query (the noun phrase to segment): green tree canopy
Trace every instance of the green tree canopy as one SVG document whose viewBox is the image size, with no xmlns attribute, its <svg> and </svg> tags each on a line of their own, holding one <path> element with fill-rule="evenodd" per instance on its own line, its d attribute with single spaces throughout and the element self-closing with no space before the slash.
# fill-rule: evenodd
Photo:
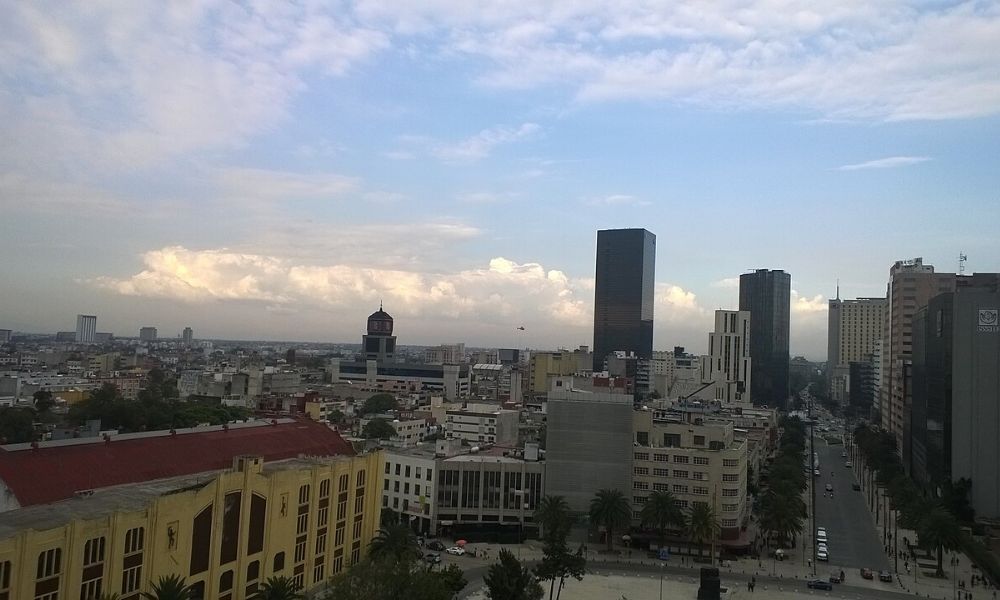
<svg viewBox="0 0 1000 600">
<path fill-rule="evenodd" d="M 717 537 L 721 530 L 715 510 L 711 505 L 703 502 L 695 502 L 691 508 L 688 520 L 687 532 L 691 540 L 698 544 L 703 545 L 713 540 Z"/>
<path fill-rule="evenodd" d="M 459 579 L 453 569 L 444 569 L 436 572 L 417 564 L 415 560 L 405 561 L 395 561 L 390 558 L 374 559 L 369 556 L 345 572 L 333 577 L 330 587 L 330 598 L 350 600 L 451 600 L 456 593 L 458 586 L 464 582 L 464 575 Z"/>
<path fill-rule="evenodd" d="M 686 524 L 685 515 L 673 495 L 667 491 L 653 491 L 641 509 L 641 521 L 644 526 L 657 530 L 661 546 L 667 529 L 684 529 Z"/>
<path fill-rule="evenodd" d="M 40 413 L 48 412 L 55 404 L 52 392 L 43 389 L 36 391 L 33 395 L 33 401 L 35 409 Z"/>
<path fill-rule="evenodd" d="M 498 562 L 490 566 L 484 580 L 490 600 L 541 600 L 544 596 L 544 591 L 536 578 L 529 569 L 523 566 L 509 550 L 502 549 L 498 556 Z"/>
<path fill-rule="evenodd" d="M 16 407 L 0 407 L 0 437 L 7 443 L 24 443 L 34 441 L 35 437 L 34 428 L 34 419 L 35 415 L 32 409 Z"/>
<path fill-rule="evenodd" d="M 294 580 L 288 577 L 283 576 L 279 577 L 270 577 L 264 582 L 260 586 L 251 598 L 251 600 L 303 600 L 304 596 L 301 592 L 299 587 Z"/>
<path fill-rule="evenodd" d="M 380 528 L 375 536 L 369 544 L 369 555 L 376 560 L 385 558 L 397 561 L 404 561 L 409 562 L 416 559 L 418 549 L 415 536 L 411 529 L 406 524 L 396 524 Z"/>
<path fill-rule="evenodd" d="M 383 440 L 392 438 L 396 435 L 396 431 L 386 419 L 379 418 L 369 420 L 362 429 L 361 436 L 367 439 L 378 439 Z"/>
<path fill-rule="evenodd" d="M 369 397 L 363 404 L 361 412 L 363 414 L 383 413 L 396 410 L 398 409 L 398 403 L 393 395 L 386 393 L 378 393 Z"/>
<path fill-rule="evenodd" d="M 155 582 L 151 583 L 151 592 L 144 592 L 140 595 L 147 600 L 194 600 L 191 587 L 186 584 L 184 578 L 175 574 L 176 575 L 162 576 Z"/>
<path fill-rule="evenodd" d="M 605 527 L 608 552 L 613 549 L 613 536 L 614 530 L 627 527 L 631 520 L 631 510 L 628 501 L 619 489 L 600 489 L 591 501 L 589 513 L 590 519 L 595 525 Z"/>
</svg>

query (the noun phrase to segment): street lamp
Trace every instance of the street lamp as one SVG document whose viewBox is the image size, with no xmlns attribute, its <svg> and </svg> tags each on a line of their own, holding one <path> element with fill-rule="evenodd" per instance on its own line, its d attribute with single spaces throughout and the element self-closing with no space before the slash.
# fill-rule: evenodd
<svg viewBox="0 0 1000 600">
<path fill-rule="evenodd" d="M 665 568 L 665 562 L 661 562 L 660 578 L 659 589 L 659 600 L 662 600 L 663 596 L 662 594 L 663 590 L 663 576 Z"/>
</svg>

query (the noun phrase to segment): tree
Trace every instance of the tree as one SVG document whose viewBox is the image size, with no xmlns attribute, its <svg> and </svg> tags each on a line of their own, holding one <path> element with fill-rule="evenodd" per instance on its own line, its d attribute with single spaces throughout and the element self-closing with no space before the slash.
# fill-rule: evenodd
<svg viewBox="0 0 1000 600">
<path fill-rule="evenodd" d="M 27 408 L 3 407 L 0 410 L 0 438 L 7 443 L 24 443 L 33 441 L 35 438 L 34 427 L 34 414 L 32 410 Z"/>
<path fill-rule="evenodd" d="M 152 592 L 144 592 L 140 595 L 147 600 L 194 600 L 191 587 L 185 584 L 185 580 L 182 576 L 176 575 L 162 576 L 155 582 L 151 582 Z"/>
<path fill-rule="evenodd" d="M 936 551 L 937 561 L 937 568 L 936 573 L 938 577 L 943 577 L 943 551 L 957 549 L 961 543 L 961 534 L 957 520 L 943 506 L 935 506 L 921 518 L 916 529 L 920 547 Z"/>
<path fill-rule="evenodd" d="M 396 436 L 396 431 L 387 420 L 380 418 L 375 418 L 366 423 L 362 430 L 362 437 L 369 439 L 377 439 L 382 440 L 389 439 Z"/>
<path fill-rule="evenodd" d="M 686 523 L 684 513 L 671 493 L 666 491 L 654 491 L 648 498 L 641 511 L 641 521 L 644 526 L 652 528 L 657 531 L 660 545 L 662 546 L 666 530 L 672 527 L 683 529 Z"/>
<path fill-rule="evenodd" d="M 552 536 L 566 538 L 570 524 L 569 507 L 564 497 L 557 495 L 545 495 L 539 502 L 534 512 L 534 520 L 541 526 L 544 537 Z"/>
<path fill-rule="evenodd" d="M 445 569 L 435 572 L 416 564 L 412 561 L 396 561 L 390 558 L 374 559 L 369 556 L 343 573 L 334 577 L 329 588 L 329 597 L 339 599 L 390 600 L 450 600 L 455 594 L 454 589 L 462 582 L 458 580 L 453 569 Z"/>
<path fill-rule="evenodd" d="M 688 520 L 688 534 L 692 541 L 697 544 L 702 545 L 713 540 L 718 535 L 721 530 L 714 508 L 709 504 L 702 502 L 696 502 L 691 508 Z M 711 557 L 713 561 L 715 557 Z"/>
<path fill-rule="evenodd" d="M 544 596 L 544 592 L 536 577 L 532 574 L 530 570 L 522 565 L 509 550 L 504 549 L 499 552 L 499 561 L 490 566 L 484 580 L 489 600 L 541 600 Z"/>
<path fill-rule="evenodd" d="M 327 418 L 330 423 L 338 424 L 343 423 L 345 418 L 345 414 L 341 411 L 337 409 L 333 409 L 333 410 L 329 412 Z"/>
<path fill-rule="evenodd" d="M 560 597 L 567 577 L 572 577 L 581 581 L 586 571 L 586 559 L 582 545 L 574 552 L 568 552 L 564 539 L 547 542 L 543 547 L 543 558 L 533 571 L 540 581 L 550 581 L 549 600 L 552 600 L 556 579 L 559 579 L 558 591 L 556 595 L 556 600 Z"/>
<path fill-rule="evenodd" d="M 55 401 L 51 392 L 45 389 L 36 391 L 33 395 L 34 408 L 40 413 L 46 413 L 55 405 Z"/>
<path fill-rule="evenodd" d="M 393 395 L 386 393 L 378 393 L 371 396 L 365 401 L 361 410 L 361 414 L 383 413 L 396 410 L 398 409 L 398 403 Z"/>
<path fill-rule="evenodd" d="M 395 525 L 401 523 L 400 513 L 388 507 L 382 507 L 380 515 L 380 526 L 385 527 Z"/>
<path fill-rule="evenodd" d="M 589 515 L 591 520 L 595 525 L 605 527 L 607 546 L 609 553 L 613 547 L 613 533 L 615 529 L 627 527 L 631 519 L 631 511 L 629 503 L 621 491 L 614 489 L 600 489 L 591 501 Z"/>
<path fill-rule="evenodd" d="M 300 592 L 300 588 L 293 579 L 282 576 L 280 577 L 270 577 L 264 582 L 260 586 L 251 598 L 254 600 L 300 600 L 304 599 L 304 595 Z"/>
<path fill-rule="evenodd" d="M 415 558 L 417 548 L 415 536 L 408 526 L 403 523 L 380 528 L 376 535 L 369 544 L 369 555 L 374 559 L 390 558 L 396 561 L 410 561 Z"/>
<path fill-rule="evenodd" d="M 461 568 L 455 564 L 450 564 L 437 573 L 445 587 L 454 595 L 459 593 L 466 587 L 468 583 Z"/>
</svg>

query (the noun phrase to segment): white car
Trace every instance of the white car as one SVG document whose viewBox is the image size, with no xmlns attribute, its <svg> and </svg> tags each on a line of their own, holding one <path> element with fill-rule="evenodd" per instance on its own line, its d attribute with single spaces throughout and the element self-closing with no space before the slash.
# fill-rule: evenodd
<svg viewBox="0 0 1000 600">
<path fill-rule="evenodd" d="M 457 546 L 447 548 L 446 552 L 451 555 L 461 556 L 466 553 L 465 549 Z"/>
<path fill-rule="evenodd" d="M 817 553 L 817 559 L 821 561 L 827 561 L 830 559 L 826 550 L 818 550 Z"/>
<path fill-rule="evenodd" d="M 841 458 L 847 458 L 847 453 L 842 451 Z"/>
</svg>

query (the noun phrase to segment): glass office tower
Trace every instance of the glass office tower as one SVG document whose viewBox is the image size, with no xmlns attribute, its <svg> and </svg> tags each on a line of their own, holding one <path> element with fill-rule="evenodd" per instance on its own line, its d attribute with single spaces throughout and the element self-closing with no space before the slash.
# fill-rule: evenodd
<svg viewBox="0 0 1000 600">
<path fill-rule="evenodd" d="M 644 229 L 598 230 L 595 283 L 594 341 L 594 371 L 602 370 L 608 354 L 618 351 L 634 353 L 636 357 L 648 361 L 652 355 L 655 260 L 655 235 Z"/>
<path fill-rule="evenodd" d="M 789 357 L 790 275 L 781 270 L 759 269 L 740 276 L 740 291 L 739 310 L 750 310 L 751 401 L 756 405 L 765 405 L 782 409 L 786 409 L 789 392 Z"/>
</svg>

